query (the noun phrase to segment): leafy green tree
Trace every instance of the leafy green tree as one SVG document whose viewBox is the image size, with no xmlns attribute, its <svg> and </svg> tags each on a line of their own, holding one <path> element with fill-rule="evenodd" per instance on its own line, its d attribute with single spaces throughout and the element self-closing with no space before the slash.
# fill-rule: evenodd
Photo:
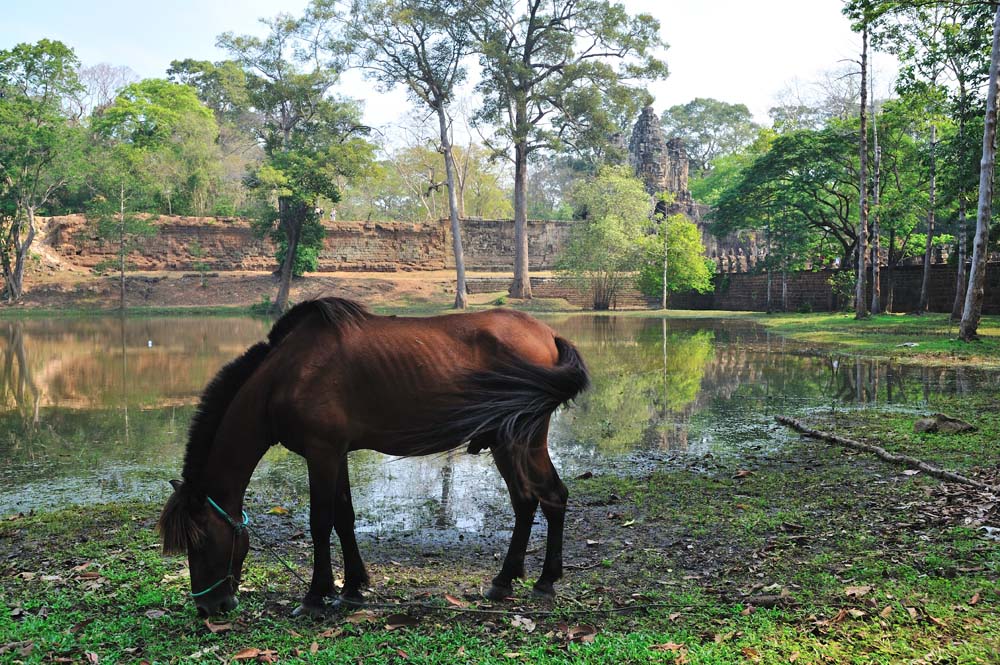
<svg viewBox="0 0 1000 665">
<path fill-rule="evenodd" d="M 729 103 L 710 98 L 697 98 L 686 104 L 672 106 L 662 113 L 661 122 L 668 136 L 682 138 L 696 177 L 704 176 L 711 168 L 713 161 L 720 157 L 737 154 L 749 146 L 756 138 L 760 128 L 754 122 L 747 105 Z"/>
<path fill-rule="evenodd" d="M 63 106 L 64 99 L 78 93 L 80 88 L 76 73 L 79 63 L 72 50 L 61 42 L 44 39 L 34 44 L 22 43 L 10 49 L 0 51 L 0 259 L 4 280 L 4 299 L 14 303 L 22 296 L 25 264 L 37 232 L 36 216 L 39 210 L 52 203 L 57 195 L 71 182 L 83 176 L 80 160 L 83 137 L 81 130 L 69 124 Z"/>
<path fill-rule="evenodd" d="M 106 137 L 91 157 L 96 163 L 91 175 L 94 194 L 87 214 L 88 222 L 101 240 L 115 244 L 116 255 L 115 266 L 119 274 L 119 309 L 124 312 L 126 308 L 126 276 L 129 266 L 127 260 L 128 255 L 140 246 L 141 241 L 157 234 L 155 220 L 145 213 L 149 206 L 151 195 L 155 188 L 154 177 L 144 168 L 148 162 L 148 154 L 145 148 L 123 140 Z"/>
<path fill-rule="evenodd" d="M 261 118 L 257 131 L 265 153 L 264 163 L 248 178 L 248 184 L 265 203 L 277 200 L 277 211 L 270 204 L 263 208 L 267 212 L 258 217 L 259 228 L 274 231 L 279 237 L 279 290 L 273 306 L 275 312 L 287 309 L 291 278 L 303 265 L 298 256 L 302 244 L 318 254 L 323 235 L 316 209 L 321 198 L 335 203 L 341 197 L 337 177 L 358 175 L 371 161 L 373 148 L 363 137 L 367 132 L 356 105 L 329 97 L 329 91 L 339 78 L 341 53 L 324 53 L 323 46 L 329 42 L 329 26 L 335 17 L 329 9 L 313 4 L 299 18 L 284 14 L 263 22 L 270 31 L 263 37 L 225 33 L 218 38 L 217 45 L 227 50 L 246 75 L 248 105 Z"/>
<path fill-rule="evenodd" d="M 641 238 L 642 260 L 637 284 L 644 294 L 652 296 L 661 296 L 662 307 L 666 308 L 668 294 L 692 290 L 703 293 L 713 289 L 714 263 L 705 256 L 705 248 L 701 240 L 701 233 L 697 226 L 684 215 L 677 214 L 658 220 L 656 233 Z"/>
<path fill-rule="evenodd" d="M 170 81 L 191 86 L 204 104 L 213 111 L 219 128 L 217 143 L 221 161 L 221 177 L 220 190 L 215 197 L 213 209 L 215 214 L 232 215 L 246 208 L 248 201 L 248 191 L 243 181 L 246 172 L 256 170 L 263 158 L 263 151 L 259 142 L 261 117 L 251 106 L 246 73 L 237 62 L 230 60 L 215 62 L 187 59 L 173 61 L 167 71 Z"/>
<path fill-rule="evenodd" d="M 220 178 L 220 156 L 217 145 L 218 127 L 211 110 L 201 103 L 191 87 L 159 79 L 147 79 L 123 88 L 112 104 L 97 113 L 92 122 L 93 130 L 106 140 L 129 145 L 142 153 L 144 161 L 140 166 L 151 172 L 166 213 L 171 214 L 176 210 L 197 215 L 206 215 Z"/>
<path fill-rule="evenodd" d="M 612 305 L 619 289 L 641 265 L 642 254 L 640 240 L 651 227 L 649 198 L 641 181 L 635 178 L 627 167 L 605 167 L 593 179 L 579 183 L 573 193 L 573 202 L 582 219 L 572 227 L 567 244 L 559 260 L 560 269 L 573 277 L 581 291 L 591 292 L 594 310 L 606 310 Z"/>
<path fill-rule="evenodd" d="M 858 189 L 854 128 L 836 125 L 822 130 L 800 130 L 777 136 L 766 151 L 759 156 L 719 193 L 717 203 L 712 213 L 714 234 L 723 235 L 742 230 L 764 230 L 777 224 L 806 227 L 810 240 L 810 258 L 822 264 L 834 256 L 840 256 L 843 264 L 847 264 L 856 249 L 856 208 Z"/>
<path fill-rule="evenodd" d="M 661 45 L 658 22 L 648 14 L 629 16 L 622 6 L 603 0 L 532 0 L 516 4 L 508 0 L 472 3 L 468 27 L 477 44 L 483 76 L 477 88 L 484 100 L 477 121 L 495 127 L 497 139 L 513 144 L 515 245 L 514 279 L 510 289 L 512 297 L 531 298 L 528 272 L 527 210 L 528 165 L 532 152 L 583 136 L 592 124 L 581 121 L 601 112 L 600 102 L 645 94 L 628 84 L 633 81 L 654 79 L 666 76 L 666 67 L 653 53 Z"/>
</svg>

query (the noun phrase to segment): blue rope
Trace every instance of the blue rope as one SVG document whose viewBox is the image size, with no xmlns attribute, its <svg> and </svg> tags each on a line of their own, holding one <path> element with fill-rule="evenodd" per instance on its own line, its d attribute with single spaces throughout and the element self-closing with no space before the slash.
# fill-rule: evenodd
<svg viewBox="0 0 1000 665">
<path fill-rule="evenodd" d="M 249 523 L 249 519 L 245 510 L 241 511 L 243 520 L 242 523 L 238 523 L 210 497 L 206 497 L 208 502 L 226 521 L 234 530 L 233 543 L 233 550 L 230 557 L 228 570 L 226 576 L 220 579 L 204 590 L 197 592 L 192 592 L 191 596 L 195 598 L 203 596 L 214 590 L 224 583 L 230 580 L 235 580 L 233 573 L 233 554 L 235 550 L 236 538 L 239 533 L 247 530 Z"/>
</svg>

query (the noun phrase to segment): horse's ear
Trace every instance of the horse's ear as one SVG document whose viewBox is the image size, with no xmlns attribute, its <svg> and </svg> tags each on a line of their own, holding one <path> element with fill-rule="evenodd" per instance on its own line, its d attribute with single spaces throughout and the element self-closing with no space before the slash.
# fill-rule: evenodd
<svg viewBox="0 0 1000 665">
<path fill-rule="evenodd" d="M 172 478 L 169 482 L 175 491 L 180 490 L 183 485 L 183 482 L 179 480 L 173 479 Z"/>
</svg>

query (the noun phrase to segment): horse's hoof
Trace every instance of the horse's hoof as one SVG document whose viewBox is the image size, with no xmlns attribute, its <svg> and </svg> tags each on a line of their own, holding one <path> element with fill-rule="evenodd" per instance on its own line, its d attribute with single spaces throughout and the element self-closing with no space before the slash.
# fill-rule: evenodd
<svg viewBox="0 0 1000 665">
<path fill-rule="evenodd" d="M 513 596 L 513 587 L 503 587 L 495 585 L 492 585 L 488 591 L 484 594 L 487 599 L 494 601 L 502 601 Z"/>
<path fill-rule="evenodd" d="M 292 613 L 293 617 L 304 617 L 314 619 L 324 619 L 328 611 L 327 606 L 320 604 L 308 603 L 303 602 Z"/>
<path fill-rule="evenodd" d="M 554 586 L 550 583 L 536 583 L 533 588 L 533 595 L 539 598 L 551 601 L 555 599 L 556 596 Z"/>
<path fill-rule="evenodd" d="M 336 611 L 348 610 L 353 609 L 365 607 L 364 597 L 360 595 L 352 595 L 346 596 L 342 595 L 335 598 L 332 603 L 332 608 Z"/>
</svg>

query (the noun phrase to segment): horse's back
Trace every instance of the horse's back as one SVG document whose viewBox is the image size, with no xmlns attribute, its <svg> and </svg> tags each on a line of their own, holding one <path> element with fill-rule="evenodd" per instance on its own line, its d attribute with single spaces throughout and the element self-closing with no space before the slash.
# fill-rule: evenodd
<svg viewBox="0 0 1000 665">
<path fill-rule="evenodd" d="M 548 326 L 523 313 L 504 309 L 423 318 L 370 316 L 342 325 L 331 325 L 319 317 L 302 323 L 277 349 L 268 375 L 272 385 L 269 411 L 284 439 L 299 438 L 296 429 L 316 433 L 320 438 L 348 440 L 350 446 L 386 450 L 385 432 L 404 432 L 411 423 L 424 417 L 429 401 L 451 394 L 461 394 L 470 375 L 494 371 L 514 361 L 545 367 L 555 366 L 559 357 L 554 333 Z"/>
</svg>

